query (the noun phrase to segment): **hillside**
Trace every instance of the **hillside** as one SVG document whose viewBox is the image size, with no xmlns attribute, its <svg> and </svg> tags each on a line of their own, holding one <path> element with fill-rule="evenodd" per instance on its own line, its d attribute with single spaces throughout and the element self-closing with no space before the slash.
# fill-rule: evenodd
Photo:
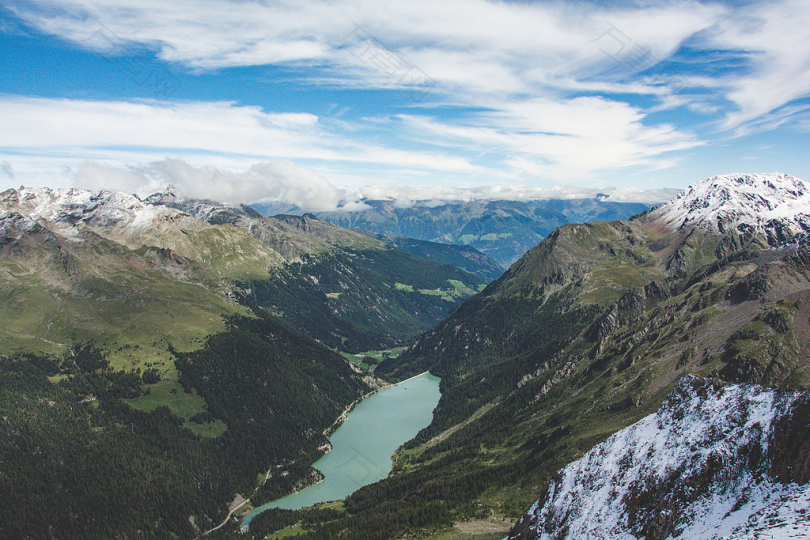
<svg viewBox="0 0 810 540">
<path fill-rule="evenodd" d="M 756 385 L 724 386 L 714 381 L 685 376 L 667 398 L 659 411 L 615 434 L 557 473 L 541 497 L 520 520 L 508 540 L 572 539 L 595 536 L 605 540 L 632 537 L 660 540 L 674 536 L 692 539 L 745 539 L 761 535 L 798 538 L 810 535 L 810 523 L 805 514 L 810 503 L 810 464 L 806 457 L 810 394 L 766 389 Z"/>
<path fill-rule="evenodd" d="M 470 246 L 480 251 L 506 268 L 557 227 L 565 224 L 624 219 L 647 209 L 647 204 L 611 202 L 600 197 L 593 199 L 514 201 L 491 201 L 481 200 L 468 202 L 446 201 L 418 201 L 405 207 L 394 201 L 364 201 L 370 209 L 355 211 L 318 212 L 319 219 L 348 228 L 358 228 L 373 232 L 440 243 Z M 254 205 L 261 213 L 268 214 L 277 213 L 280 207 L 272 205 Z"/>
<path fill-rule="evenodd" d="M 691 374 L 714 377 L 726 383 L 751 383 L 800 389 L 810 387 L 810 247 L 781 241 L 767 232 L 777 226 L 788 236 L 802 232 L 802 223 L 775 214 L 767 223 L 741 223 L 724 233 L 700 226 L 702 219 L 668 221 L 670 208 L 685 202 L 698 209 L 704 204 L 686 192 L 676 201 L 630 220 L 560 226 L 479 295 L 462 304 L 450 317 L 419 338 L 401 357 L 383 362 L 377 372 L 398 379 L 429 369 L 442 377 L 442 397 L 432 424 L 396 455 L 394 475 L 351 496 L 345 504 L 351 515 L 331 525 L 329 531 L 346 530 L 346 538 L 389 538 L 406 531 L 426 537 L 448 531 L 451 523 L 469 520 L 516 519 L 532 505 L 555 472 L 619 430 L 656 411 L 682 377 Z M 730 175 L 698 184 L 745 185 L 745 175 Z M 762 175 L 774 185 L 801 182 L 786 175 Z M 801 195 L 797 194 L 772 203 L 774 209 L 791 207 Z M 729 190 L 730 198 L 743 197 L 742 191 Z M 723 210 L 712 214 L 727 219 Z M 326 532 L 311 538 L 329 538 Z"/>
<path fill-rule="evenodd" d="M 460 245 L 438 243 L 386 234 L 368 232 L 361 229 L 353 229 L 362 234 L 375 238 L 414 255 L 431 260 L 437 263 L 451 265 L 471 273 L 486 283 L 492 282 L 501 276 L 506 271 L 500 265 L 473 247 Z"/>
<path fill-rule="evenodd" d="M 267 219 L 246 207 L 178 199 L 171 191 L 144 199 L 116 192 L 28 188 L 0 193 L 0 419 L 0 499 L 17 502 L 0 509 L 1 538 L 192 538 L 224 521 L 237 493 L 260 505 L 314 479 L 311 467 L 327 446 L 326 432 L 347 406 L 382 384 L 312 338 L 345 350 L 399 342 L 427 327 L 484 284 L 467 272 L 428 261 L 362 235 L 307 217 Z"/>
<path fill-rule="evenodd" d="M 235 286 L 250 300 L 286 322 L 298 331 L 330 347 L 351 352 L 387 348 L 409 342 L 420 332 L 436 323 L 463 300 L 477 293 L 484 285 L 481 279 L 461 269 L 414 255 L 378 240 L 319 220 L 312 215 L 264 217 L 245 205 L 227 206 L 209 201 L 179 201 L 172 192 L 150 196 L 150 203 L 180 210 L 213 225 L 232 225 L 245 231 L 283 258 L 285 263 L 273 269 L 265 279 L 235 279 Z"/>
<path fill-rule="evenodd" d="M 112 301 L 106 312 L 121 313 L 113 326 L 107 316 L 93 318 L 84 303 L 95 297 L 79 290 L 59 302 L 47 293 L 40 301 L 28 297 L 32 290 L 43 291 L 52 284 L 38 282 L 33 289 L 25 289 L 14 303 L 25 301 L 47 321 L 52 318 L 51 341 L 64 342 L 77 326 L 81 339 L 113 334 L 110 350 L 125 346 L 149 346 L 148 329 L 166 328 L 165 318 L 176 314 L 170 306 L 190 291 L 201 295 L 200 305 L 212 305 L 211 311 L 195 307 L 167 327 L 177 328 L 173 343 L 182 349 L 198 330 L 204 334 L 222 329 L 221 314 L 233 310 L 245 313 L 232 299 L 239 297 L 259 305 L 300 332 L 333 348 L 356 352 L 399 345 L 437 322 L 462 300 L 478 292 L 484 282 L 465 271 L 426 260 L 357 233 L 309 217 L 265 218 L 244 205 L 227 206 L 207 201 L 181 201 L 170 191 L 143 200 L 121 193 L 74 190 L 27 189 L 0 194 L 0 206 L 20 220 L 41 223 L 44 233 L 60 237 L 55 248 L 84 270 L 71 284 L 63 281 L 53 286 L 64 292 L 90 287 L 114 289 L 121 285 L 143 289 L 152 287 L 147 270 L 161 277 L 155 285 L 168 284 L 173 288 L 154 295 L 129 290 L 125 295 L 136 295 L 140 303 Z M 15 339 L 29 340 L 45 331 L 28 318 L 28 324 L 15 330 Z M 17 288 L 21 280 L 42 280 L 46 274 L 34 269 L 9 278 L 9 288 Z M 21 241 L 35 251 L 41 248 L 27 236 Z M 133 318 L 130 310 L 137 306 L 147 320 Z M 115 291 L 110 298 L 100 291 L 97 296 L 108 299 L 125 293 Z M 121 270 L 121 264 L 135 265 L 134 269 Z M 71 317 L 85 322 L 69 324 Z"/>
</svg>

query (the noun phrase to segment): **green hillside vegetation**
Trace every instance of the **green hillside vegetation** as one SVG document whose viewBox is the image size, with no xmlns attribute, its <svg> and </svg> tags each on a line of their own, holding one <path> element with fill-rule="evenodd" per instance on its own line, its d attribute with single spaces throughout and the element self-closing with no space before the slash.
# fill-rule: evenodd
<svg viewBox="0 0 810 540">
<path fill-rule="evenodd" d="M 177 379 L 167 347 L 168 342 L 181 351 L 199 348 L 206 336 L 226 329 L 222 318 L 236 313 L 247 314 L 248 310 L 211 289 L 197 283 L 169 278 L 164 267 L 170 263 L 152 257 L 154 250 L 142 250 L 141 254 L 87 232 L 81 243 L 65 242 L 45 229 L 35 236 L 25 237 L 8 248 L 14 248 L 12 256 L 0 257 L 0 309 L 4 322 L 0 337 L 0 347 L 6 354 L 32 352 L 61 355 L 74 343 L 91 342 L 104 349 L 114 369 L 134 370 L 157 366 L 164 378 Z M 190 273 L 202 274 L 201 280 L 215 280 L 202 265 L 188 264 Z"/>
<path fill-rule="evenodd" d="M 332 348 L 354 353 L 403 345 L 441 319 L 463 300 L 477 293 L 483 284 L 478 278 L 454 267 L 439 265 L 387 246 L 383 249 L 363 251 L 346 250 L 329 256 L 294 264 L 281 271 L 271 280 L 237 283 L 239 287 L 250 300 L 302 333 Z"/>
<path fill-rule="evenodd" d="M 280 466 L 292 471 L 306 471 L 322 454 L 326 430 L 346 407 L 369 389 L 340 356 L 292 334 L 270 319 L 237 317 L 228 321 L 228 330 L 210 337 L 202 349 L 184 354 L 171 349 L 181 373 L 178 384 L 164 381 L 146 385 L 139 374 L 114 369 L 101 351 L 90 346 L 74 347 L 75 356 L 0 356 L 0 416 L 4 425 L 0 433 L 0 498 L 16 503 L 0 508 L 1 538 L 109 538 L 114 537 L 191 538 L 225 518 L 227 504 L 237 492 L 250 496 L 259 504 L 282 491 L 273 477 L 264 482 L 267 471 Z M 61 374 L 56 384 L 47 379 Z"/>
<path fill-rule="evenodd" d="M 810 387 L 810 323 L 810 250 L 762 250 L 762 239 L 751 239 L 734 251 L 726 248 L 734 240 L 687 230 L 667 235 L 647 225 L 643 216 L 635 221 L 570 225 L 558 229 L 480 295 L 464 303 L 451 316 L 418 339 L 401 357 L 380 363 L 376 372 L 400 380 L 428 369 L 441 377 L 442 397 L 432 423 L 397 453 L 392 475 L 351 495 L 344 503 L 347 514 L 301 536 L 307 538 L 387 539 L 405 535 L 422 538 L 454 534 L 450 524 L 469 519 L 516 518 L 531 505 L 556 470 L 578 457 L 616 431 L 657 410 L 677 379 L 688 373 L 717 377 L 730 382 L 752 382 L 796 388 Z"/>
<path fill-rule="evenodd" d="M 373 233 L 359 229 L 353 229 L 361 234 L 365 234 L 394 246 L 414 255 L 428 259 L 441 264 L 448 264 L 469 272 L 487 283 L 491 282 L 500 277 L 505 271 L 500 265 L 473 247 L 466 245 L 453 245 L 414 239 L 388 234 Z"/>
<path fill-rule="evenodd" d="M 274 258 L 264 277 L 256 273 L 252 265 L 243 262 L 219 274 L 228 277 L 242 294 L 296 330 L 332 348 L 352 352 L 403 345 L 440 320 L 462 301 L 478 292 L 484 282 L 474 275 L 451 265 L 438 263 L 394 247 L 384 242 L 319 220 L 312 215 L 264 217 L 246 206 L 228 207 L 204 201 L 165 202 L 159 203 L 199 216 L 215 227 L 228 227 L 248 233 L 264 247 L 283 258 L 285 264 L 277 266 Z M 406 294 L 396 283 L 401 283 L 425 292 L 421 295 Z"/>
<path fill-rule="evenodd" d="M 647 209 L 647 205 L 636 203 L 616 203 L 598 199 L 516 201 L 473 201 L 465 203 L 454 202 L 437 205 L 415 205 L 405 208 L 398 208 L 393 201 L 365 201 L 369 209 L 351 212 L 341 211 L 317 213 L 320 219 L 348 228 L 357 228 L 394 237 L 473 247 L 506 269 L 552 231 L 565 224 L 626 219 Z M 457 266 L 465 268 L 464 264 L 451 262 Z M 408 246 L 397 244 L 404 249 L 411 250 Z M 429 258 L 433 257 L 420 253 L 416 253 Z M 416 245 L 412 249 L 422 249 Z M 264 208 L 258 205 L 260 211 Z"/>
</svg>

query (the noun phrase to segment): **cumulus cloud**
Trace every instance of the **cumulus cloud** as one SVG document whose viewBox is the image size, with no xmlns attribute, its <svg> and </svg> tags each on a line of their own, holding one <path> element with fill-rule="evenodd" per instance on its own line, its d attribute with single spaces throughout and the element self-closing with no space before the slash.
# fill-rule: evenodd
<svg viewBox="0 0 810 540">
<path fill-rule="evenodd" d="M 436 187 L 414 187 L 386 184 L 365 186 L 357 190 L 362 197 L 369 200 L 392 200 L 397 207 L 405 208 L 417 205 L 433 207 L 452 202 L 468 202 L 476 200 L 510 200 L 521 201 L 559 199 L 585 199 L 598 197 L 611 202 L 636 202 L 648 204 L 663 203 L 677 195 L 680 189 L 655 189 L 643 190 L 635 188 L 619 188 L 610 186 L 595 188 L 587 188 L 571 186 L 542 187 L 523 185 L 501 185 L 470 188 Z"/>
<path fill-rule="evenodd" d="M 8 161 L 0 161 L 0 171 L 1 171 L 6 174 L 9 178 L 13 180 L 15 178 L 12 166 Z"/>
<path fill-rule="evenodd" d="M 626 202 L 661 203 L 677 194 L 678 190 L 645 190 L 609 187 L 597 188 L 559 187 L 547 188 L 518 185 L 501 185 L 470 188 L 436 187 L 417 187 L 387 184 L 367 185 L 354 192 L 338 188 L 311 169 L 279 161 L 256 163 L 247 169 L 235 171 L 212 166 L 196 167 L 181 159 L 167 158 L 159 161 L 128 167 L 112 166 L 88 161 L 81 163 L 70 176 L 73 186 L 90 189 L 121 191 L 145 197 L 173 185 L 182 197 L 194 199 L 207 199 L 225 203 L 245 203 L 280 202 L 303 211 L 361 211 L 369 208 L 364 200 L 390 200 L 400 209 L 420 205 L 435 207 L 451 202 L 467 202 L 475 200 L 512 200 L 571 199 L 602 197 L 609 201 Z"/>
<path fill-rule="evenodd" d="M 117 167 L 90 162 L 82 163 L 71 178 L 77 187 L 123 191 L 136 194 L 142 197 L 162 190 L 170 184 L 175 186 L 184 197 L 196 199 L 207 199 L 228 203 L 250 203 L 262 201 L 278 201 L 310 211 L 327 211 L 336 209 L 342 201 L 355 210 L 364 207 L 355 201 L 346 201 L 347 193 L 337 188 L 313 170 L 280 161 L 256 163 L 247 170 L 233 171 L 211 166 L 195 167 L 180 159 L 167 159 L 127 168 Z"/>
</svg>

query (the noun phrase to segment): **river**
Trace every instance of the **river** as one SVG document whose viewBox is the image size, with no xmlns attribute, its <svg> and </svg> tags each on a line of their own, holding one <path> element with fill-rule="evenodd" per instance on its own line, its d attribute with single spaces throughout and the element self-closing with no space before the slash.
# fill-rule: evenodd
<svg viewBox="0 0 810 540">
<path fill-rule="evenodd" d="M 248 526 L 254 516 L 268 508 L 299 509 L 323 502 L 342 499 L 361 487 L 385 478 L 392 469 L 392 456 L 396 449 L 414 436 L 431 422 L 434 410 L 440 398 L 439 378 L 426 373 L 375 393 L 358 404 L 330 439 L 333 449 L 313 465 L 325 475 L 325 480 L 300 492 L 256 508 L 243 518 L 242 526 Z"/>
</svg>

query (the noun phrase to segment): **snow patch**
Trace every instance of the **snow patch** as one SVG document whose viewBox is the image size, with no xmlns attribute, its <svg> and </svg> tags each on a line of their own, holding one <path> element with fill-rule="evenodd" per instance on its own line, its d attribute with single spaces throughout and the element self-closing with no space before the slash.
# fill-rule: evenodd
<svg viewBox="0 0 810 540">
<path fill-rule="evenodd" d="M 810 485 L 780 484 L 767 475 L 767 456 L 775 420 L 789 413 L 801 393 L 770 390 L 754 385 L 715 386 L 713 382 L 690 376 L 682 379 L 658 412 L 617 433 L 559 472 L 552 481 L 544 498 L 536 502 L 521 520 L 515 530 L 532 530 L 535 536 L 527 537 L 549 540 L 596 538 L 606 540 L 634 539 L 643 535 L 651 522 L 660 522 L 668 537 L 696 539 L 744 539 L 765 527 L 770 532 L 775 523 L 782 523 L 786 535 L 809 528 Z"/>
<path fill-rule="evenodd" d="M 744 234 L 750 226 L 757 232 L 778 231 L 771 234 L 778 236 L 784 231 L 789 235 L 810 231 L 810 186 L 803 181 L 790 175 L 781 173 L 751 174 L 736 173 L 708 178 L 689 187 L 672 200 L 650 212 L 651 219 L 662 223 L 674 230 L 695 226 L 713 232 L 725 234 L 735 230 Z"/>
</svg>

